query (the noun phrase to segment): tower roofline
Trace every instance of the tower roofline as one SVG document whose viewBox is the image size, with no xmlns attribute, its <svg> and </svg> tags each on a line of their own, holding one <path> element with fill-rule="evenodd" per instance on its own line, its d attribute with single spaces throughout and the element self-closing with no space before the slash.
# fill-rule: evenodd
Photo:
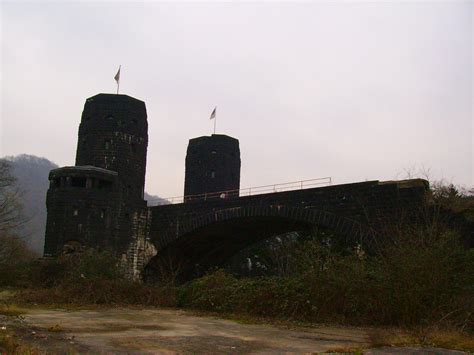
<svg viewBox="0 0 474 355">
<path fill-rule="evenodd" d="M 189 139 L 190 144 L 191 142 L 204 141 L 213 139 L 220 140 L 228 140 L 238 142 L 238 139 L 224 134 L 213 134 L 209 136 L 202 136 Z"/>
<path fill-rule="evenodd" d="M 86 102 L 97 101 L 103 101 L 101 100 L 108 101 L 112 101 L 110 100 L 117 101 L 130 101 L 145 104 L 145 102 L 141 100 L 128 95 L 120 94 L 100 93 L 86 99 Z"/>
</svg>

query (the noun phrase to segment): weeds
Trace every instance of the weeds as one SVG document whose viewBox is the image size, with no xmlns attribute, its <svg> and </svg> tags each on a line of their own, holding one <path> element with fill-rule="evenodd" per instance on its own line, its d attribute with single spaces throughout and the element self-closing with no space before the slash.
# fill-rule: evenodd
<svg viewBox="0 0 474 355">
<path fill-rule="evenodd" d="M 20 345 L 15 338 L 15 337 L 5 331 L 0 331 L 0 353 L 13 354 L 18 349 Z"/>
<path fill-rule="evenodd" d="M 335 347 L 326 351 L 325 353 L 347 354 L 350 354 L 361 355 L 364 353 L 364 349 L 360 347 Z"/>
<path fill-rule="evenodd" d="M 145 285 L 133 282 L 112 280 L 105 280 L 97 281 L 83 280 L 76 283 L 61 283 L 53 287 L 47 288 L 39 288 L 20 290 L 17 297 L 21 302 L 30 303 L 61 305 L 69 304 L 80 305 L 135 305 L 164 306 L 168 307 L 175 306 L 174 288 L 164 288 Z"/>
<path fill-rule="evenodd" d="M 42 354 L 45 352 L 38 349 L 38 348 L 23 344 L 20 344 L 19 339 L 14 335 L 8 332 L 0 332 L 0 354 L 12 354 L 31 355 Z"/>
</svg>

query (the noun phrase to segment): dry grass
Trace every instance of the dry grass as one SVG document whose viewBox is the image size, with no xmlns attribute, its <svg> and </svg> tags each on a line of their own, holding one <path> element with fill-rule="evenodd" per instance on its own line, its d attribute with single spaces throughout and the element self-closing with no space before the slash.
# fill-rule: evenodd
<svg viewBox="0 0 474 355">
<path fill-rule="evenodd" d="M 438 330 L 432 330 L 412 331 L 396 329 L 386 329 L 371 332 L 370 337 L 370 347 L 397 346 L 397 347 L 408 346 L 426 346 L 443 348 L 470 352 L 474 352 L 474 335 L 470 333 L 456 331 Z"/>
<path fill-rule="evenodd" d="M 415 335 L 411 332 L 398 329 L 381 329 L 372 331 L 369 336 L 370 340 L 371 347 L 398 346 L 412 346 L 421 344 L 419 336 Z"/>
<path fill-rule="evenodd" d="M 13 354 L 19 346 L 19 344 L 13 336 L 7 333 L 5 332 L 7 331 L 2 331 L 0 334 L 0 353 Z"/>
<path fill-rule="evenodd" d="M 20 344 L 15 336 L 4 330 L 0 332 L 0 354 L 12 354 L 31 355 L 35 355 L 43 353 L 38 348 Z"/>
<path fill-rule="evenodd" d="M 364 349 L 383 347 L 426 347 L 424 346 L 465 351 L 469 353 L 474 353 L 474 338 L 473 334 L 463 333 L 452 331 L 443 331 L 439 330 L 435 331 L 418 333 L 396 329 L 376 330 L 370 334 L 370 345 L 363 347 L 337 347 L 329 349 L 326 353 L 360 354 L 364 354 Z"/>
<path fill-rule="evenodd" d="M 102 279 L 100 280 L 83 280 L 75 282 L 70 281 L 65 282 L 58 286 L 50 288 L 33 288 L 21 290 L 16 297 L 19 302 L 27 304 L 56 305 L 103 305 L 107 306 L 128 305 L 157 306 L 163 306 L 167 307 L 176 305 L 175 294 L 176 290 L 172 288 L 159 287 L 130 282 L 123 280 L 112 280 Z"/>
<path fill-rule="evenodd" d="M 364 353 L 364 349 L 359 347 L 335 347 L 326 351 L 325 353 L 329 353 L 346 354 L 352 354 L 361 355 Z"/>
<path fill-rule="evenodd" d="M 12 317 L 16 317 L 20 315 L 25 313 L 25 309 L 12 304 L 6 303 L 2 303 L 4 304 L 0 304 L 0 315 L 8 316 Z"/>
<path fill-rule="evenodd" d="M 437 347 L 453 349 L 465 351 L 470 352 L 474 352 L 474 334 L 463 333 L 446 331 L 434 331 L 427 335 L 427 341 L 432 345 Z"/>
</svg>

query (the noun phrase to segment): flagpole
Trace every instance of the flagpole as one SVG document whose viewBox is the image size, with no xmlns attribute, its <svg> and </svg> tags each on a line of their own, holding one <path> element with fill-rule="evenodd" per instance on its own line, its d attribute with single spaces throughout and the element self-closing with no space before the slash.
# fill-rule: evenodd
<svg viewBox="0 0 474 355">
<path fill-rule="evenodd" d="M 119 93 L 120 81 L 118 81 L 117 84 L 117 96 Z"/>
<path fill-rule="evenodd" d="M 217 114 L 214 118 L 214 135 L 216 132 L 216 128 Z"/>
</svg>

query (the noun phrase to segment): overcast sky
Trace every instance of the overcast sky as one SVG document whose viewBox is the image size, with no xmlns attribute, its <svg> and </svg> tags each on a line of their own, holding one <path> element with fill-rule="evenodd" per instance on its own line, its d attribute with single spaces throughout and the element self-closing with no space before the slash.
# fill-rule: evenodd
<svg viewBox="0 0 474 355">
<path fill-rule="evenodd" d="M 184 165 L 187 142 L 191 138 L 212 133 L 211 110 L 217 105 L 217 132 L 240 139 L 242 166 L 241 187 L 255 186 L 328 176 L 336 183 L 397 179 L 427 171 L 432 179 L 443 179 L 466 186 L 474 186 L 473 139 L 473 1 L 287 2 L 209 2 L 205 3 L 125 2 L 14 2 L 1 2 L 1 95 L 0 156 L 26 153 L 46 157 L 61 166 L 74 165 L 78 126 L 85 99 L 100 92 L 113 93 L 116 89 L 114 78 L 118 65 L 122 65 L 121 92 L 146 101 L 149 125 L 149 140 L 146 191 L 164 197 L 182 195 L 184 186 Z"/>
</svg>

